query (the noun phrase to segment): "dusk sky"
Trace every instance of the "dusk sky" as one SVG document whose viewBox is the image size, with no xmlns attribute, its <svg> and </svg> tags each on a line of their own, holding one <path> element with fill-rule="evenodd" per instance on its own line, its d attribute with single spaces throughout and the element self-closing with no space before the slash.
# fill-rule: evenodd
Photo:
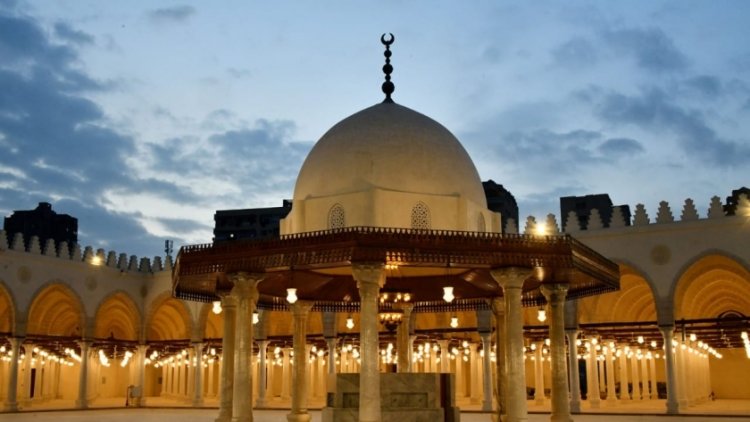
<svg viewBox="0 0 750 422">
<path fill-rule="evenodd" d="M 686 198 L 693 198 L 703 218 L 712 196 L 727 197 L 733 189 L 750 185 L 750 1 L 507 2 L 503 1 L 317 1 L 281 2 L 235 1 L 212 2 L 0 0 L 0 215 L 35 207 L 39 201 L 51 202 L 55 210 L 79 218 L 79 243 L 140 256 L 163 255 L 164 239 L 174 239 L 175 249 L 183 244 L 211 242 L 214 210 L 274 206 L 291 197 L 298 171 L 311 146 L 336 122 L 382 100 L 382 32 L 393 32 L 394 101 L 438 120 L 456 135 L 472 157 L 482 180 L 493 179 L 515 194 L 522 217 L 559 214 L 559 196 L 609 193 L 615 204 L 644 204 L 653 221 L 660 201 L 668 200 L 677 219 Z"/>
</svg>

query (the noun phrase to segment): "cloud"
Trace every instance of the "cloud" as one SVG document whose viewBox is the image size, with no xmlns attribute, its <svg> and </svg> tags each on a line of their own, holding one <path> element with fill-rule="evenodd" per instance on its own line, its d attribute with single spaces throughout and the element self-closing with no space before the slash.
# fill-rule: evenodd
<svg viewBox="0 0 750 422">
<path fill-rule="evenodd" d="M 170 7 L 156 9 L 149 12 L 148 15 L 151 20 L 155 22 L 182 22 L 186 20 L 196 13 L 195 8 L 189 5 L 178 5 Z"/>
<path fill-rule="evenodd" d="M 718 77 L 709 75 L 701 75 L 689 78 L 684 83 L 685 87 L 703 97 L 707 99 L 713 99 L 722 94 L 723 88 L 721 80 Z"/>
<path fill-rule="evenodd" d="M 66 41 L 74 43 L 80 45 L 88 45 L 94 43 L 94 37 L 82 31 L 73 28 L 65 22 L 57 22 L 54 26 L 54 30 L 56 35 L 60 38 Z"/>
<path fill-rule="evenodd" d="M 607 140 L 598 147 L 600 153 L 607 156 L 617 158 L 620 156 L 630 156 L 644 152 L 645 150 L 639 142 L 635 140 L 627 138 L 613 138 Z"/>
<path fill-rule="evenodd" d="M 640 94 L 631 96 L 613 92 L 603 95 L 596 106 L 595 113 L 606 122 L 613 125 L 631 125 L 652 132 L 672 132 L 687 156 L 716 166 L 745 166 L 750 153 L 750 148 L 747 144 L 722 138 L 708 124 L 701 111 L 684 107 L 677 104 L 662 90 L 658 88 L 644 89 Z"/>
<path fill-rule="evenodd" d="M 601 34 L 604 41 L 615 53 L 633 57 L 639 67 L 658 73 L 683 70 L 687 67 L 689 62 L 687 58 L 675 45 L 671 38 L 658 28 L 646 28 L 642 29 L 629 29 L 605 30 Z"/>
<path fill-rule="evenodd" d="M 594 64 L 598 61 L 598 53 L 594 45 L 587 39 L 580 37 L 576 37 L 556 47 L 552 52 L 553 57 L 558 65 L 575 68 L 582 68 L 590 66 Z"/>
</svg>

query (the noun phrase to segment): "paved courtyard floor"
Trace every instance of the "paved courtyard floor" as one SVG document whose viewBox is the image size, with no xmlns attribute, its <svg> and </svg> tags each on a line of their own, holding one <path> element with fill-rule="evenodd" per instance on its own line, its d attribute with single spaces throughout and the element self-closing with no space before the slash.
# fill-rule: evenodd
<svg viewBox="0 0 750 422">
<path fill-rule="evenodd" d="M 0 422 L 20 422 L 33 421 L 38 422 L 97 421 L 116 422 L 120 421 L 159 422 L 166 420 L 178 420 L 182 422 L 213 422 L 218 414 L 217 402 L 209 400 L 204 408 L 190 408 L 186 402 L 155 397 L 147 400 L 149 408 L 124 408 L 121 399 L 101 399 L 92 403 L 92 409 L 87 411 L 65 410 L 73 407 L 73 401 L 58 400 L 33 405 L 17 413 L 0 413 Z M 581 422 L 605 421 L 610 422 L 673 422 L 681 421 L 696 422 L 723 421 L 728 422 L 750 421 L 750 400 L 719 400 L 691 406 L 682 416 L 664 416 L 665 400 L 652 400 L 650 401 L 631 401 L 608 405 L 604 401 L 599 409 L 590 409 L 584 400 L 582 414 L 573 415 L 573 420 Z M 255 409 L 253 413 L 255 422 L 285 422 L 289 404 L 272 402 L 271 408 L 263 409 Z M 492 417 L 488 414 L 480 412 L 478 404 L 466 403 L 458 403 L 462 411 L 461 422 L 490 422 Z M 535 405 L 533 401 L 528 401 L 529 422 L 549 421 L 549 403 L 542 405 Z M 311 410 L 312 422 L 321 422 L 320 410 Z M 311 403 L 311 409 L 320 407 L 320 403 Z"/>
</svg>

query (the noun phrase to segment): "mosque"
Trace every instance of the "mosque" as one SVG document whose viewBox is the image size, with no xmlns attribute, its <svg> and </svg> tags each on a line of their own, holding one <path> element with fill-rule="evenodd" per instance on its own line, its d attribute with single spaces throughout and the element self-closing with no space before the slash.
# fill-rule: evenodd
<svg viewBox="0 0 750 422">
<path fill-rule="evenodd" d="M 571 414 L 604 410 L 682 414 L 716 402 L 750 403 L 750 200 L 742 195 L 729 213 L 718 197 L 710 199 L 708 215 L 699 215 L 691 198 L 674 210 L 665 201 L 651 214 L 639 204 L 629 222 L 619 209 L 593 210 L 584 229 L 574 214 L 558 217 L 528 218 L 521 231 L 488 208 L 477 169 L 457 138 L 438 122 L 393 101 L 390 56 L 391 39 L 385 39 L 385 101 L 345 118 L 324 134 L 307 157 L 299 173 L 289 215 L 281 221 L 281 235 L 273 239 L 184 246 L 178 255 L 150 259 L 60 242 L 0 232 L 0 401 L 5 412 L 61 407 L 84 409 L 102 406 L 218 406 L 217 421 L 252 420 L 253 408 L 289 408 L 288 421 L 310 421 L 309 408 L 321 408 L 324 421 L 378 421 L 391 417 L 414 420 L 458 421 L 464 408 L 487 413 L 487 420 L 524 421 L 529 410 L 551 411 L 551 420 L 571 420 Z M 605 225 L 600 214 L 612 215 Z"/>
</svg>

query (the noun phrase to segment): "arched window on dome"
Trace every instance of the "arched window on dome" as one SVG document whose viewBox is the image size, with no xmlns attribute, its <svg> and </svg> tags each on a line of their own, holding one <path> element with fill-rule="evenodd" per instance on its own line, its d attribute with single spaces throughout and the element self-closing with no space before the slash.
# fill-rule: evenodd
<svg viewBox="0 0 750 422">
<path fill-rule="evenodd" d="M 430 211 L 428 206 L 422 202 L 418 202 L 412 209 L 411 216 L 411 229 L 431 229 L 431 218 Z"/>
<path fill-rule="evenodd" d="M 480 212 L 478 216 L 477 227 L 477 231 L 480 232 L 486 232 L 486 224 L 484 215 Z"/>
<path fill-rule="evenodd" d="M 337 229 L 345 227 L 345 212 L 343 206 L 337 203 L 332 206 L 329 211 L 328 216 L 328 229 Z"/>
</svg>

